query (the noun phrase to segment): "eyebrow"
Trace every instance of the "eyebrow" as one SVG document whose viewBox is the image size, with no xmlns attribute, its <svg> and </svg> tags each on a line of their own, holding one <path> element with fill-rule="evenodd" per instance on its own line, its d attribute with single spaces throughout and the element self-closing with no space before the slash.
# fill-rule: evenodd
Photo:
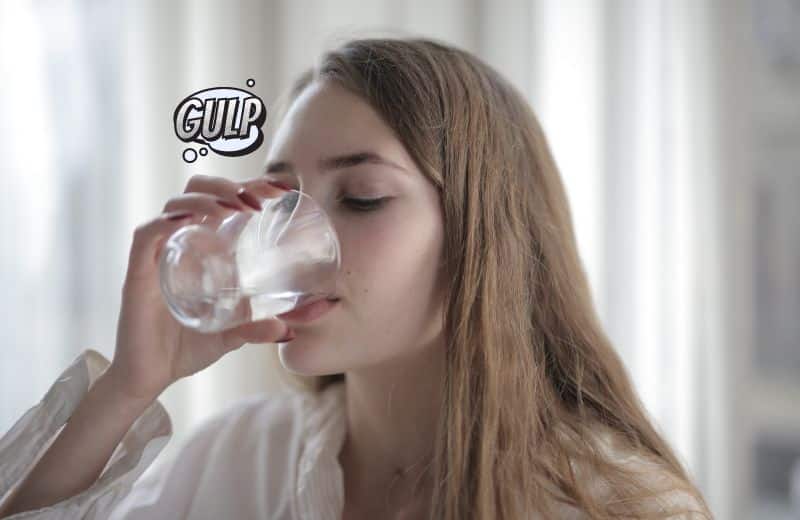
<svg viewBox="0 0 800 520">
<path fill-rule="evenodd" d="M 320 170 L 325 171 L 348 168 L 367 163 L 370 164 L 381 164 L 404 172 L 408 172 L 405 168 L 392 161 L 389 160 L 374 152 L 368 151 L 363 151 L 321 159 L 317 162 Z M 264 170 L 264 174 L 274 173 L 293 172 L 295 168 L 290 161 L 270 161 L 266 166 Z"/>
</svg>

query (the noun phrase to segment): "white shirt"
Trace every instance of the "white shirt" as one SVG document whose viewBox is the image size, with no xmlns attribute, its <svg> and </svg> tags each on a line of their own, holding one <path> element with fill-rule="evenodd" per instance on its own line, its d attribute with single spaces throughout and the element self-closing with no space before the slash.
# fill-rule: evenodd
<svg viewBox="0 0 800 520">
<path fill-rule="evenodd" d="M 289 389 L 242 399 L 198 425 L 169 464 L 139 479 L 172 436 L 172 423 L 163 405 L 157 400 L 135 421 L 113 453 L 97 481 L 87 490 L 48 507 L 11 515 L 10 519 L 108 519 L 112 520 L 197 518 L 202 519 L 339 519 L 344 503 L 343 475 L 337 460 L 345 432 L 343 384 L 335 383 L 318 396 Z M 110 363 L 101 353 L 88 348 L 58 377 L 41 401 L 25 413 L 0 440 L 0 498 L 5 498 L 15 485 L 19 483 L 49 446 L 94 382 Z"/>
<path fill-rule="evenodd" d="M 170 462 L 140 478 L 172 436 L 172 423 L 163 405 L 157 400 L 135 421 L 113 453 L 96 482 L 87 490 L 48 507 L 12 515 L 9 519 L 106 519 L 115 520 L 192 518 L 207 519 L 339 520 L 344 504 L 343 472 L 337 458 L 346 434 L 344 383 L 334 383 L 317 395 L 286 389 L 267 395 L 253 396 L 234 403 L 197 426 Z M 101 353 L 88 348 L 58 377 L 41 401 L 26 412 L 0 440 L 0 504 L 26 475 L 49 446 L 95 380 L 110 363 Z M 560 518 L 584 518 L 573 509 L 569 509 Z M 629 463 L 640 463 L 633 455 L 619 453 Z M 676 496 L 673 500 L 687 500 L 686 496 Z"/>
</svg>

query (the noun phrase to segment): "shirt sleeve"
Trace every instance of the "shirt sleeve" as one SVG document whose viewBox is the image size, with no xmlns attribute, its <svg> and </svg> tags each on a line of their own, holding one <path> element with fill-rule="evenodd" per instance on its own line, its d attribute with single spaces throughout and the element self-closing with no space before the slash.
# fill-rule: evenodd
<svg viewBox="0 0 800 520">
<path fill-rule="evenodd" d="M 97 350 L 86 349 L 59 375 L 40 402 L 28 410 L 0 439 L 0 512 L 8 499 L 50 446 L 95 381 L 111 363 Z M 172 424 L 168 413 L 159 401 L 155 400 L 134 422 L 115 449 L 97 480 L 86 490 L 50 506 L 5 517 L 12 520 L 29 519 L 106 519 L 128 493 L 135 482 L 162 450 L 172 435 Z"/>
</svg>

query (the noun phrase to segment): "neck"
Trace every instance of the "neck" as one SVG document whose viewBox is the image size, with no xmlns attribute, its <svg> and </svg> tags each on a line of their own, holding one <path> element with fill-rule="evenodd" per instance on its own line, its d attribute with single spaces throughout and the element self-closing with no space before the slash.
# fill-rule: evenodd
<svg viewBox="0 0 800 520">
<path fill-rule="evenodd" d="M 441 400 L 441 385 L 444 372 L 444 342 L 438 338 L 436 343 L 424 345 L 412 354 L 385 364 L 346 372 L 347 435 L 339 457 L 345 473 L 346 503 L 374 503 L 376 507 L 398 508 L 428 496 L 432 488 L 432 457 Z"/>
</svg>

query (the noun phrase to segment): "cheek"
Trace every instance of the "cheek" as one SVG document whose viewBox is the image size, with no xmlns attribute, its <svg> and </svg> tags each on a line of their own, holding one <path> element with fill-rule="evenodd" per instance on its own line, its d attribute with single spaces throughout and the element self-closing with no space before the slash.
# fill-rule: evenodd
<svg viewBox="0 0 800 520">
<path fill-rule="evenodd" d="M 437 284 L 438 269 L 443 245 L 443 230 L 440 216 L 425 208 L 415 208 L 382 215 L 339 220 L 335 223 L 341 246 L 341 289 L 347 301 L 330 318 L 324 326 L 304 328 L 296 339 L 279 347 L 281 363 L 291 371 L 308 375 L 334 373 L 376 364 L 407 354 L 430 343 L 441 331 L 441 306 Z"/>
<path fill-rule="evenodd" d="M 352 333 L 363 341 L 391 348 L 393 344 L 401 345 L 416 342 L 434 314 L 436 278 L 443 240 L 441 225 L 434 214 L 427 214 L 423 211 L 408 211 L 401 214 L 390 214 L 382 218 L 365 218 L 363 222 L 348 227 L 342 238 L 342 263 L 348 291 L 358 327 Z"/>
</svg>

